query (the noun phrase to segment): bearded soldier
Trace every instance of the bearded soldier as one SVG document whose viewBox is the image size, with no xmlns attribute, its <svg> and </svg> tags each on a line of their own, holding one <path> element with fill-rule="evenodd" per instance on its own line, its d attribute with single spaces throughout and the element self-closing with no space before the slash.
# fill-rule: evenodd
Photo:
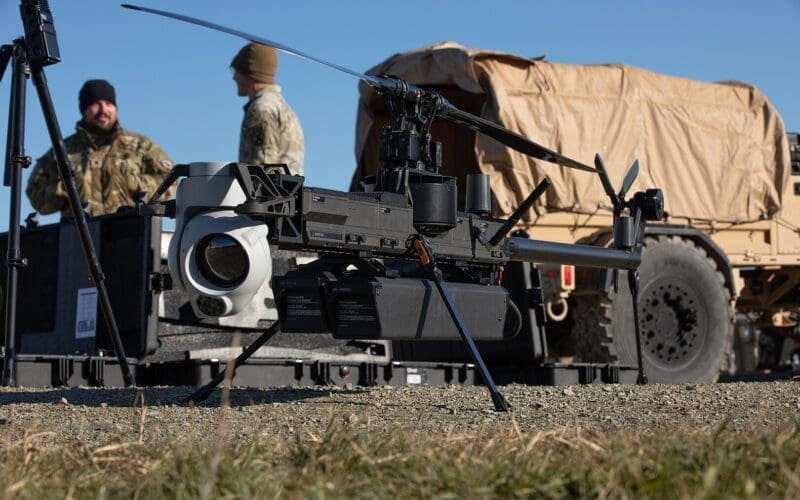
<svg viewBox="0 0 800 500">
<path fill-rule="evenodd" d="M 288 166 L 292 174 L 303 175 L 304 149 L 303 131 L 297 116 L 281 95 L 281 88 L 274 82 L 278 63 L 277 51 L 272 47 L 260 44 L 250 43 L 242 48 L 232 61 L 233 77 L 237 85 L 238 96 L 249 97 L 248 103 L 243 107 L 245 112 L 240 134 L 239 162 L 257 165 L 282 163 Z"/>
<path fill-rule="evenodd" d="M 75 175 L 75 183 L 82 202 L 92 216 L 114 213 L 123 208 L 135 206 L 138 198 L 143 194 L 151 195 L 169 172 L 173 163 L 163 150 L 151 140 L 143 135 L 121 128 L 117 116 L 115 88 L 105 80 L 88 80 L 79 92 L 79 106 L 83 119 L 76 124 L 76 133 L 64 139 L 66 150 Z M 29 179 L 26 192 L 34 208 L 43 215 L 61 211 L 63 217 L 71 214 L 68 195 L 59 175 L 55 157 L 51 148 L 45 155 L 38 159 Z"/>
</svg>

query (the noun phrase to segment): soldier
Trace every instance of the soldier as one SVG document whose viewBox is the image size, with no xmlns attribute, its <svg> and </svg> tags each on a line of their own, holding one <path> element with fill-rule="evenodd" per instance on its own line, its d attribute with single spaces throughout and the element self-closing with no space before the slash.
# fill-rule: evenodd
<svg viewBox="0 0 800 500">
<path fill-rule="evenodd" d="M 303 131 L 297 116 L 281 95 L 281 88 L 274 83 L 278 63 L 277 52 L 273 47 L 260 44 L 250 43 L 242 48 L 232 61 L 233 77 L 237 85 L 238 96 L 248 97 L 249 101 L 244 107 L 245 112 L 240 134 L 239 162 L 260 165 L 274 163 L 285 163 L 293 175 L 303 175 L 304 147 Z"/>
<path fill-rule="evenodd" d="M 143 193 L 152 194 L 172 168 L 172 161 L 160 147 L 143 135 L 121 128 L 117 116 L 115 91 L 112 85 L 104 80 L 88 80 L 79 92 L 79 106 L 83 119 L 76 124 L 76 133 L 65 139 L 66 150 L 75 175 L 75 183 L 82 202 L 88 206 L 89 214 L 95 216 L 116 212 L 122 208 L 135 206 L 137 198 Z M 63 183 L 60 179 L 54 154 L 51 148 L 45 155 L 38 159 L 29 179 L 26 192 L 34 208 L 43 215 L 60 211 L 63 217 L 71 214 L 68 196 Z"/>
</svg>

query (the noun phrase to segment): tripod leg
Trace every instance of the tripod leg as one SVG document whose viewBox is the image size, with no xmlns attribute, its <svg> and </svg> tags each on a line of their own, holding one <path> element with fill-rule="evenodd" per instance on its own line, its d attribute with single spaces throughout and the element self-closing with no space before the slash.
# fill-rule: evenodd
<svg viewBox="0 0 800 500">
<path fill-rule="evenodd" d="M 105 279 L 92 242 L 85 216 L 81 207 L 81 201 L 75 184 L 73 171 L 69 161 L 50 95 L 42 66 L 31 65 L 31 72 L 51 140 L 60 176 L 68 193 L 71 210 L 75 220 L 83 251 L 94 283 L 97 289 L 101 307 L 112 342 L 121 368 L 124 381 L 126 387 L 133 385 L 134 381 L 124 350 L 105 284 Z"/>
<path fill-rule="evenodd" d="M 639 318 L 638 302 L 639 290 L 639 276 L 638 269 L 633 269 L 628 271 L 628 281 L 630 292 L 632 297 L 632 301 L 635 329 L 637 357 L 638 371 L 637 384 L 643 385 L 648 383 L 647 378 L 644 371 Z"/>
<path fill-rule="evenodd" d="M 276 321 L 260 336 L 243 351 L 233 362 L 233 372 L 248 359 L 262 346 L 280 330 L 280 321 Z M 207 399 L 213 391 L 225 378 L 226 370 L 220 372 L 210 381 L 207 384 L 196 391 L 187 399 L 188 402 L 197 403 L 201 402 Z"/>
<path fill-rule="evenodd" d="M 474 341 L 468 331 L 461 315 L 456 306 L 453 298 L 433 258 L 428 246 L 421 238 L 417 236 L 412 242 L 427 273 L 436 285 L 462 339 L 467 346 L 469 352 L 490 392 L 496 411 L 509 411 L 511 406 L 497 388 L 480 354 Z"/>
<path fill-rule="evenodd" d="M 11 187 L 11 192 L 7 254 L 5 264 L 7 268 L 5 307 L 5 335 L 2 386 L 16 386 L 16 311 L 18 280 L 18 270 L 24 266 L 25 262 L 21 257 L 20 246 L 20 211 L 21 189 L 21 170 L 29 164 L 29 160 L 24 154 L 25 102 L 25 87 L 27 76 L 27 65 L 24 46 L 17 42 L 12 46 L 4 46 L 4 52 L 12 60 L 11 97 L 10 97 L 4 184 Z M 5 64 L 10 61 L 6 57 Z"/>
</svg>

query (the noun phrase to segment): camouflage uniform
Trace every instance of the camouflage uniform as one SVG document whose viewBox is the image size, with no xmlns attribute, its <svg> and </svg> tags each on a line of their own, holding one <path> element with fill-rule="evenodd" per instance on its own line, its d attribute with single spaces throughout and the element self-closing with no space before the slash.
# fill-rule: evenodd
<svg viewBox="0 0 800 500">
<path fill-rule="evenodd" d="M 117 212 L 121 208 L 134 206 L 140 191 L 151 195 L 166 176 L 172 167 L 172 162 L 160 147 L 143 135 L 123 129 L 116 123 L 109 135 L 96 135 L 85 128 L 81 122 L 77 122 L 75 134 L 65 139 L 67 154 L 75 174 L 75 183 L 82 202 L 87 205 L 91 215 L 95 216 Z M 61 211 L 62 216 L 70 215 L 69 199 L 65 187 L 60 178 L 54 154 L 51 148 L 45 155 L 38 159 L 29 179 L 26 192 L 34 208 L 43 215 Z M 161 199 L 172 195 L 173 190 Z"/>
<path fill-rule="evenodd" d="M 293 174 L 303 176 L 304 149 L 303 131 L 295 113 L 282 97 L 279 85 L 271 84 L 258 92 L 244 107 L 245 113 L 241 129 L 239 152 L 239 162 L 258 165 L 273 163 L 286 163 Z"/>
</svg>

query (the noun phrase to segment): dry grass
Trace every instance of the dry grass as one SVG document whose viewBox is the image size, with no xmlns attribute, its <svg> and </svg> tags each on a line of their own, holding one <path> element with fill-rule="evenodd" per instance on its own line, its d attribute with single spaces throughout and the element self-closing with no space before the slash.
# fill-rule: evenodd
<svg viewBox="0 0 800 500">
<path fill-rule="evenodd" d="M 590 497 L 607 498 L 775 498 L 796 497 L 800 487 L 800 423 L 754 435 L 731 432 L 724 425 L 716 429 L 638 435 L 586 433 L 578 429 L 523 433 L 514 425 L 489 429 L 479 434 L 455 434 L 432 436 L 409 429 L 381 432 L 350 425 L 347 418 L 333 413 L 324 433 L 298 432 L 293 443 L 267 438 L 223 448 L 213 444 L 196 447 L 184 443 L 159 448 L 143 442 L 115 443 L 93 448 L 82 442 L 66 442 L 50 433 L 30 434 L 15 442 L 0 439 L 0 494 L 7 498 L 49 498 L 124 497 L 133 498 L 306 497 L 363 498 Z M 221 418 L 219 442 L 227 441 L 225 420 Z"/>
</svg>

